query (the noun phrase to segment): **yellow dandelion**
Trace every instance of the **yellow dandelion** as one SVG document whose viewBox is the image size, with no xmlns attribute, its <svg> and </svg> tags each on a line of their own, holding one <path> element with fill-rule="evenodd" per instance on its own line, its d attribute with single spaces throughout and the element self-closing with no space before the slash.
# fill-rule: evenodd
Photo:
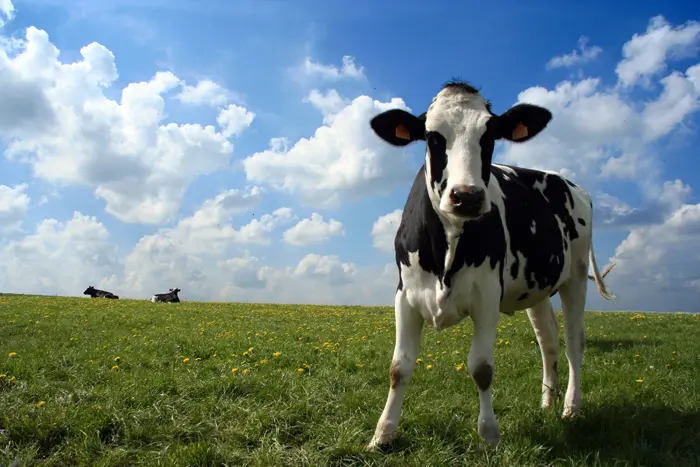
<svg viewBox="0 0 700 467">
<path fill-rule="evenodd" d="M 303 373 L 304 371 L 304 369 L 302 368 L 298 368 L 298 373 Z"/>
<path fill-rule="evenodd" d="M 273 353 L 273 357 L 276 358 L 280 356 L 281 354 L 282 353 L 278 351 Z"/>
<path fill-rule="evenodd" d="M 510 344 L 510 341 L 508 340 L 506 340 L 505 344 L 508 345 Z"/>
<path fill-rule="evenodd" d="M 201 358 L 200 357 L 196 357 L 195 360 L 197 361 L 201 361 Z"/>
<path fill-rule="evenodd" d="M 10 381 L 10 383 L 14 384 L 18 381 L 17 380 L 15 376 L 12 376 L 9 381 Z"/>
<path fill-rule="evenodd" d="M 45 401 L 40 401 L 35 405 L 40 408 L 45 406 Z"/>
<path fill-rule="evenodd" d="M 186 358 L 183 359 L 183 363 L 189 363 L 190 359 L 186 357 Z"/>
<path fill-rule="evenodd" d="M 535 344 L 535 340 L 531 340 L 530 344 Z"/>
<path fill-rule="evenodd" d="M 238 368 L 234 368 L 236 367 L 232 368 L 231 372 L 233 373 L 237 373 L 238 372 Z"/>
<path fill-rule="evenodd" d="M 249 373 L 249 368 L 248 370 L 247 368 L 243 370 L 242 373 L 243 375 L 244 373 L 244 375 Z"/>
<path fill-rule="evenodd" d="M 635 358 L 640 358 L 640 355 L 639 354 L 635 354 Z"/>
<path fill-rule="evenodd" d="M 121 360 L 119 356 L 116 356 L 113 360 L 116 362 L 120 362 L 120 360 Z"/>
<path fill-rule="evenodd" d="M 269 361 L 266 359 L 262 359 L 264 360 L 261 360 L 262 365 L 263 364 L 267 364 Z"/>
<path fill-rule="evenodd" d="M 232 359 L 233 358 L 236 358 L 237 356 L 237 354 L 231 354 Z"/>
<path fill-rule="evenodd" d="M 635 381 L 638 383 L 641 383 L 645 380 L 641 379 L 636 379 Z"/>
<path fill-rule="evenodd" d="M 434 356 L 432 355 L 434 354 L 431 353 L 427 354 L 428 359 L 429 358 L 431 358 Z"/>
<path fill-rule="evenodd" d="M 678 353 L 676 351 L 672 351 L 672 354 L 675 355 Z"/>
<path fill-rule="evenodd" d="M 358 367 L 362 367 L 362 364 L 358 363 L 355 363 L 355 366 Z"/>
<path fill-rule="evenodd" d="M 15 358 L 17 355 L 17 353 L 15 352 L 10 352 L 9 354 L 9 358 Z"/>
<path fill-rule="evenodd" d="M 457 365 L 456 364 L 456 369 L 457 371 L 461 371 L 464 370 L 464 365 L 465 364 L 461 363 Z"/>
<path fill-rule="evenodd" d="M 112 368 L 112 370 L 119 370 L 119 366 L 118 365 L 114 365 Z"/>
<path fill-rule="evenodd" d="M 430 370 L 431 368 L 432 370 L 432 365 L 430 364 L 429 363 L 426 367 L 426 369 Z"/>
<path fill-rule="evenodd" d="M 442 341 L 438 340 L 437 339 L 436 344 L 441 344 L 441 342 Z"/>
<path fill-rule="evenodd" d="M 255 347 L 250 347 L 248 350 L 248 352 L 253 352 L 254 348 Z"/>
<path fill-rule="evenodd" d="M 1 375 L 0 373 L 0 378 L 4 378 L 8 375 L 4 373 L 3 373 Z"/>
<path fill-rule="evenodd" d="M 456 350 L 453 352 L 457 355 L 461 354 L 460 353 L 460 350 Z"/>
<path fill-rule="evenodd" d="M 421 358 L 417 358 L 416 361 L 417 364 L 419 364 L 423 362 L 423 359 Z"/>
</svg>

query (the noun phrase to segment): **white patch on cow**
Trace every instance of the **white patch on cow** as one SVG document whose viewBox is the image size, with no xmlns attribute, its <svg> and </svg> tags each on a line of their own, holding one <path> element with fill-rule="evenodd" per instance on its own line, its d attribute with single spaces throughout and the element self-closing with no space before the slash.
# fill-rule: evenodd
<svg viewBox="0 0 700 467">
<path fill-rule="evenodd" d="M 156 295 L 153 295 L 151 298 L 151 302 L 156 303 L 157 299 Z"/>
<path fill-rule="evenodd" d="M 533 235 L 536 234 L 536 222 L 537 221 L 533 220 L 532 223 L 530 230 Z"/>
<path fill-rule="evenodd" d="M 499 164 L 493 163 L 491 165 L 499 168 L 503 171 L 508 173 L 509 174 L 513 177 L 517 178 L 517 172 L 511 167 Z"/>
</svg>

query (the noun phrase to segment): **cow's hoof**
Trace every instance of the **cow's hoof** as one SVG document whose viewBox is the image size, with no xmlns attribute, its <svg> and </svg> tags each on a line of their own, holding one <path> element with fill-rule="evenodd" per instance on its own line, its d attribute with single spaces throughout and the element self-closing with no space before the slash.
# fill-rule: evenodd
<svg viewBox="0 0 700 467">
<path fill-rule="evenodd" d="M 562 418 L 566 420 L 570 420 L 574 419 L 583 418 L 583 415 L 581 409 L 576 407 L 568 406 L 566 407 L 565 407 L 562 413 Z"/>
<path fill-rule="evenodd" d="M 485 421 L 480 421 L 478 431 L 479 436 L 484 440 L 486 444 L 489 448 L 493 448 L 497 447 L 500 441 L 500 434 L 498 422 L 495 419 L 487 422 Z"/>
<path fill-rule="evenodd" d="M 365 450 L 373 452 L 378 451 L 386 451 L 390 447 L 394 437 L 392 433 L 387 433 L 380 436 L 375 435 L 365 448 Z"/>
</svg>

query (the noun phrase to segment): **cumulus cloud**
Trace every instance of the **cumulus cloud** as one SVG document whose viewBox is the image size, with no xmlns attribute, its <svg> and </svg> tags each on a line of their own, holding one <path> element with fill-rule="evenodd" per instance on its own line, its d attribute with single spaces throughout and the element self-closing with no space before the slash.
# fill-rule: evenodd
<svg viewBox="0 0 700 467">
<path fill-rule="evenodd" d="M 617 264 L 615 274 L 611 274 L 608 281 L 619 297 L 620 305 L 625 307 L 625 301 L 637 309 L 672 311 L 697 311 L 697 295 L 700 278 L 700 251 L 697 247 L 700 243 L 700 204 L 683 204 L 661 223 L 632 229 L 627 237 L 616 249 L 613 259 Z"/>
<path fill-rule="evenodd" d="M 73 185 L 90 188 L 104 202 L 106 211 L 123 222 L 160 223 L 172 219 L 177 213 L 186 188 L 197 178 L 227 167 L 234 147 L 226 138 L 241 131 L 252 121 L 253 115 L 239 107 L 224 107 L 219 117 L 220 133 L 213 126 L 194 123 L 177 124 L 165 122 L 165 96 L 182 86 L 181 79 L 169 72 L 158 72 L 148 81 L 130 83 L 122 89 L 119 102 L 106 97 L 105 92 L 118 78 L 114 55 L 106 47 L 93 42 L 80 49 L 81 60 L 65 64 L 58 60 L 59 51 L 50 41 L 45 31 L 29 26 L 23 39 L 11 43 L 5 40 L 0 47 L 0 137 L 6 141 L 6 157 L 31 165 L 35 175 L 57 186 Z M 196 87 L 182 92 L 192 102 L 223 103 L 222 94 L 212 91 L 221 87 L 200 84 Z"/>
<path fill-rule="evenodd" d="M 206 79 L 198 81 L 195 86 L 188 85 L 184 85 L 181 92 L 175 96 L 178 99 L 184 103 L 196 105 L 207 105 L 215 107 L 222 106 L 228 102 L 232 96 L 231 92 L 213 81 Z"/>
<path fill-rule="evenodd" d="M 278 190 L 285 191 L 299 196 L 303 203 L 318 208 L 337 208 L 341 202 L 351 201 L 362 195 L 374 195 L 384 193 L 398 184 L 408 181 L 415 175 L 409 154 L 406 150 L 393 147 L 380 140 L 369 128 L 369 120 L 380 112 L 394 108 L 410 110 L 399 97 L 386 102 L 378 101 L 364 95 L 354 99 L 351 103 L 338 112 L 332 123 L 320 126 L 310 138 L 302 138 L 289 149 L 287 140 L 276 138 L 271 140 L 269 149 L 252 155 L 242 160 L 247 178 L 252 183 L 267 184 Z"/>
<path fill-rule="evenodd" d="M 25 192 L 27 188 L 27 184 L 20 184 L 12 187 L 4 185 L 0 185 L 0 231 L 10 232 L 19 229 L 28 209 L 30 198 Z"/>
<path fill-rule="evenodd" d="M 0 28 L 4 26 L 8 22 L 13 20 L 15 15 L 15 9 L 13 4 L 11 0 L 0 0 Z"/>
<path fill-rule="evenodd" d="M 346 55 L 342 57 L 342 64 L 340 68 L 334 65 L 328 65 L 313 61 L 310 57 L 306 57 L 301 67 L 302 73 L 308 77 L 316 77 L 328 81 L 336 81 L 344 79 L 361 80 L 366 79 L 363 66 L 357 66 L 353 56 Z"/>
<path fill-rule="evenodd" d="M 573 50 L 571 53 L 553 57 L 546 65 L 546 69 L 552 69 L 566 67 L 572 67 L 576 65 L 581 65 L 594 60 L 602 53 L 602 48 L 595 46 L 588 47 L 587 44 L 589 39 L 585 36 L 580 36 L 578 43 L 578 50 Z"/>
<path fill-rule="evenodd" d="M 401 221 L 402 213 L 402 209 L 397 209 L 383 216 L 381 216 L 374 222 L 371 233 L 374 247 L 386 251 L 394 251 L 394 239 Z"/>
<path fill-rule="evenodd" d="M 99 288 L 115 282 L 114 274 L 119 270 L 117 247 L 110 242 L 108 229 L 94 217 L 75 212 L 67 222 L 60 222 L 55 219 L 47 219 L 41 222 L 33 233 L 19 240 L 11 241 L 0 250 L 0 289 L 20 293 L 38 293 L 68 295 L 81 295 L 87 286 L 94 285 Z"/>
<path fill-rule="evenodd" d="M 310 218 L 304 219 L 283 233 L 283 238 L 285 242 L 291 245 L 300 246 L 322 243 L 327 241 L 332 237 L 345 235 L 343 224 L 335 219 L 330 219 L 324 223 L 323 216 L 317 213 L 312 213 Z"/>
<path fill-rule="evenodd" d="M 624 86 L 631 86 L 637 83 L 648 86 L 652 77 L 666 69 L 668 60 L 672 59 L 677 60 L 694 56 L 698 53 L 698 48 L 700 44 L 700 24 L 696 21 L 689 21 L 681 25 L 673 27 L 663 16 L 659 15 L 650 19 L 645 33 L 633 35 L 632 39 L 625 43 L 622 50 L 623 59 L 617 64 L 616 71 L 620 83 Z"/>
<path fill-rule="evenodd" d="M 344 98 L 334 89 L 330 89 L 325 95 L 317 89 L 312 89 L 304 101 L 310 103 L 322 113 L 324 124 L 331 124 L 339 112 L 351 102 L 348 99 Z"/>
</svg>

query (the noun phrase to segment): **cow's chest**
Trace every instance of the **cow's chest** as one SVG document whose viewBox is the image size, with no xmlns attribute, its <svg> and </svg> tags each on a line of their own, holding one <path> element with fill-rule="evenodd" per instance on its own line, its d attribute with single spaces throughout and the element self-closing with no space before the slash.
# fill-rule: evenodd
<svg viewBox="0 0 700 467">
<path fill-rule="evenodd" d="M 437 275 L 421 268 L 418 261 L 418 253 L 410 253 L 411 265 L 401 264 L 402 291 L 411 307 L 420 313 L 423 318 L 436 330 L 441 330 L 458 324 L 474 310 L 483 305 L 486 299 L 500 296 L 498 280 L 494 280 L 493 274 L 487 274 L 486 265 L 462 268 L 455 274 L 450 287 L 445 286 Z"/>
</svg>

